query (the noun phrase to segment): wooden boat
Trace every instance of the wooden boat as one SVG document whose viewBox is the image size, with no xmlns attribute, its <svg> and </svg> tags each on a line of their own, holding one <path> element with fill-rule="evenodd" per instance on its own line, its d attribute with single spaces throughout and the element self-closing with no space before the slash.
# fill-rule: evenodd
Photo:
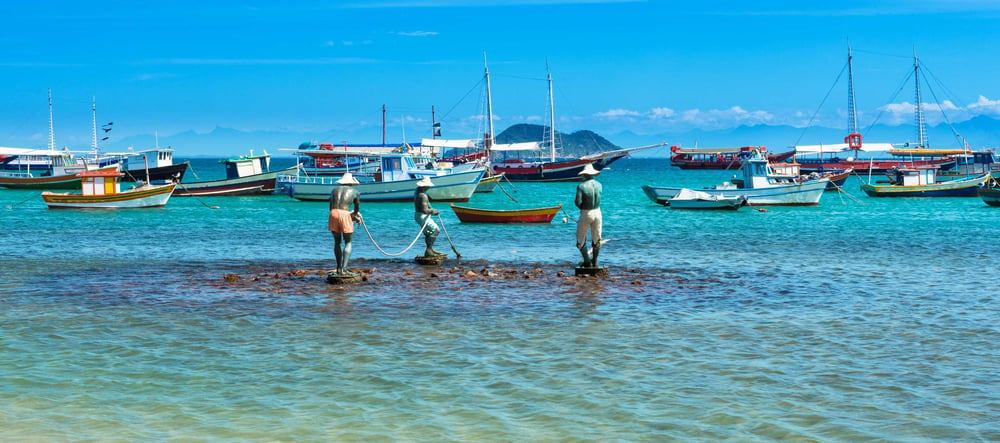
<svg viewBox="0 0 1000 443">
<path fill-rule="evenodd" d="M 600 171 L 617 161 L 628 156 L 630 152 L 662 146 L 666 143 L 640 147 L 611 150 L 572 158 L 557 158 L 557 140 L 555 127 L 554 104 L 551 73 L 547 73 L 549 121 L 548 131 L 542 136 L 543 140 L 539 142 L 528 142 L 505 144 L 494 143 L 493 119 L 488 67 L 485 71 L 488 120 L 489 132 L 484 144 L 487 152 L 492 154 L 501 153 L 512 156 L 500 159 L 494 157 L 489 160 L 494 174 L 504 174 L 507 180 L 523 182 L 550 182 L 579 181 L 583 178 L 578 174 L 589 165 Z M 530 158 L 523 156 L 523 152 L 535 152 Z M 543 152 L 543 147 L 548 147 L 548 152 Z"/>
<path fill-rule="evenodd" d="M 295 166 L 279 171 L 270 171 L 270 154 L 256 155 L 252 153 L 248 156 L 243 156 L 222 160 L 218 162 L 225 165 L 226 179 L 181 183 L 173 190 L 173 195 L 178 197 L 191 196 L 228 196 L 267 195 L 273 193 L 276 187 L 276 179 L 279 174 L 289 174 L 296 170 Z"/>
<path fill-rule="evenodd" d="M 114 209 L 160 207 L 164 206 L 168 200 L 176 184 L 155 185 L 145 184 L 128 190 L 122 191 L 120 187 L 120 178 L 125 175 L 114 167 L 83 171 L 78 174 L 81 181 L 81 193 L 62 193 L 44 192 L 40 195 L 50 208 L 81 208 Z"/>
<path fill-rule="evenodd" d="M 888 184 L 875 184 L 867 183 L 861 185 L 861 190 L 871 197 L 966 197 L 979 195 L 979 189 L 991 175 L 987 173 L 966 178 L 942 181 L 936 181 L 936 167 L 924 167 L 922 168 L 898 168 L 890 171 L 889 175 L 890 179 Z"/>
<path fill-rule="evenodd" d="M 703 188 L 698 191 L 721 197 L 745 196 L 749 204 L 756 206 L 773 205 L 788 206 L 817 205 L 830 179 L 824 177 L 799 176 L 796 163 L 776 164 L 780 171 L 776 171 L 769 163 L 765 155 L 757 150 L 742 154 L 743 158 L 741 166 L 742 179 L 735 179 L 710 188 Z M 677 187 L 657 187 L 645 185 L 641 188 L 651 200 L 659 204 L 666 205 L 685 188 Z"/>
<path fill-rule="evenodd" d="M 453 204 L 449 205 L 461 222 L 468 223 L 550 223 L 561 208 L 561 204 L 551 207 L 504 210 L 475 208 L 460 206 Z"/>
<path fill-rule="evenodd" d="M 493 192 L 503 178 L 503 174 L 493 174 L 495 175 L 485 176 L 481 179 L 474 192 L 475 193 L 488 193 Z"/>
<path fill-rule="evenodd" d="M 730 196 L 716 195 L 684 188 L 673 197 L 667 200 L 667 206 L 674 209 L 726 210 L 737 210 L 742 207 L 748 205 L 747 198 L 745 195 Z"/>
<path fill-rule="evenodd" d="M 50 149 L 42 149 L 0 148 L 1 152 L 9 155 L 0 166 L 0 187 L 15 189 L 79 189 L 81 181 L 77 174 L 86 169 L 86 165 L 78 162 L 67 152 Z"/>
<path fill-rule="evenodd" d="M 72 189 L 80 186 L 81 180 L 76 173 L 50 176 L 37 176 L 32 173 L 26 172 L 4 172 L 0 174 L 0 187 L 12 189 Z"/>
<path fill-rule="evenodd" d="M 120 168 L 125 174 L 120 180 L 124 182 L 143 182 L 154 183 L 181 182 L 189 166 L 189 162 L 173 163 L 173 156 L 174 150 L 170 148 L 156 148 L 141 151 L 114 153 L 102 153 L 93 163 L 102 167 L 115 164 L 121 164 Z"/>
<path fill-rule="evenodd" d="M 854 168 L 848 168 L 845 170 L 828 171 L 820 173 L 815 173 L 819 176 L 825 177 L 829 180 L 826 189 L 828 191 L 836 191 L 841 190 L 849 176 L 854 173 Z"/>
<path fill-rule="evenodd" d="M 749 152 L 755 150 L 766 152 L 766 148 L 762 146 L 747 146 L 735 148 L 681 148 L 677 146 L 671 146 L 671 165 L 684 169 L 732 169 L 738 167 L 741 163 L 739 152 Z M 794 155 L 796 151 L 792 150 L 787 152 L 772 154 L 767 154 L 768 162 L 777 163 L 785 162 Z"/>
<path fill-rule="evenodd" d="M 979 195 L 979 189 L 991 176 L 989 171 L 960 178 L 951 177 L 947 180 L 939 180 L 937 176 L 938 166 L 910 166 L 893 168 L 887 172 L 889 184 L 871 184 L 871 174 L 869 174 L 869 182 L 861 186 L 862 191 L 873 197 L 958 197 Z M 928 152 L 932 155 L 946 155 L 953 154 L 968 155 L 972 154 L 967 145 L 959 150 L 929 149 L 924 125 L 923 104 L 919 99 L 920 95 L 919 66 L 918 59 L 914 55 L 913 72 L 917 96 L 915 111 L 917 125 L 916 144 L 895 150 L 896 155 L 905 156 L 913 156 Z"/>
<path fill-rule="evenodd" d="M 995 180 L 991 180 L 983 187 L 979 188 L 978 194 L 987 205 L 995 207 L 1000 207 L 1000 186 Z"/>
</svg>

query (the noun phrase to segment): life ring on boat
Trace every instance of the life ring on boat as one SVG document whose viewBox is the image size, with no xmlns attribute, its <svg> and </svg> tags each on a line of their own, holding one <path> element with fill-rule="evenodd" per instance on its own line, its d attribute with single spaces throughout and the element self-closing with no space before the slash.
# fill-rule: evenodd
<svg viewBox="0 0 1000 443">
<path fill-rule="evenodd" d="M 673 144 L 670 148 L 670 151 L 674 153 L 677 153 L 680 149 L 678 146 L 674 145 Z"/>
</svg>

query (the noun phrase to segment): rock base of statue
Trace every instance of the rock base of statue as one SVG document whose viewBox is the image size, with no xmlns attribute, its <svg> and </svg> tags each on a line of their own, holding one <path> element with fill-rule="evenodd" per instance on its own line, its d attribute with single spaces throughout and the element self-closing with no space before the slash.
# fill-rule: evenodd
<svg viewBox="0 0 1000 443">
<path fill-rule="evenodd" d="M 610 277 L 610 270 L 606 267 L 576 267 L 575 270 L 575 276 L 583 276 L 599 278 L 606 278 Z"/>
<path fill-rule="evenodd" d="M 437 266 L 442 264 L 447 257 L 447 255 L 436 255 L 434 256 L 416 256 L 414 260 L 418 264 L 426 266 Z"/>
<path fill-rule="evenodd" d="M 328 272 L 326 278 L 326 282 L 329 284 L 354 284 L 358 283 L 362 281 L 362 277 L 360 274 L 348 273 L 344 274 L 340 274 L 333 272 Z"/>
</svg>

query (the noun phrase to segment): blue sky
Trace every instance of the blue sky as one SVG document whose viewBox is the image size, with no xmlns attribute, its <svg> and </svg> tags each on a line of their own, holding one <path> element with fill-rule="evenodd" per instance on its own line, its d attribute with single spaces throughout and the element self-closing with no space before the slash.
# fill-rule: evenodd
<svg viewBox="0 0 1000 443">
<path fill-rule="evenodd" d="M 911 69 L 914 50 L 934 91 L 923 90 L 924 102 L 943 101 L 953 122 L 981 115 L 1000 117 L 1000 58 L 1000 1 L 914 0 L 814 2 L 530 0 L 480 1 L 425 0 L 285 1 L 106 1 L 2 2 L 0 15 L 6 18 L 0 37 L 0 146 L 45 147 L 48 137 L 47 88 L 53 90 L 56 144 L 82 149 L 91 145 L 91 99 L 96 97 L 99 123 L 115 121 L 114 139 L 157 132 L 163 137 L 189 130 L 207 132 L 218 126 L 248 131 L 286 131 L 311 134 L 320 141 L 378 142 L 383 104 L 387 107 L 389 141 L 429 136 L 432 105 L 448 138 L 475 137 L 484 51 L 489 59 L 497 129 L 521 122 L 546 123 L 546 59 L 554 77 L 557 128 L 565 132 L 588 128 L 606 136 L 625 131 L 649 135 L 690 129 L 717 130 L 756 124 L 846 127 L 846 79 L 837 80 L 845 64 L 848 44 L 853 48 L 858 109 L 862 126 L 871 122 L 912 124 L 913 86 L 902 84 Z M 929 123 L 941 121 L 940 113 L 927 112 Z"/>
</svg>

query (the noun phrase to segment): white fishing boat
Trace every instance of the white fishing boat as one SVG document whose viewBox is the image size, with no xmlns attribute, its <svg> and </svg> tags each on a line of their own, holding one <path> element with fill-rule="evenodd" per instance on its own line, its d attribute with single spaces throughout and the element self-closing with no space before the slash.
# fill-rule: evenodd
<svg viewBox="0 0 1000 443">
<path fill-rule="evenodd" d="M 709 188 L 697 189 L 699 191 L 714 196 L 730 198 L 745 196 L 748 203 L 754 206 L 793 206 L 818 205 L 829 180 L 825 177 L 814 177 L 775 172 L 764 155 L 759 151 L 752 151 L 743 156 L 743 162 L 741 166 L 742 179 L 734 178 L 730 181 Z M 677 197 L 684 187 L 660 187 L 645 185 L 641 188 L 651 200 L 661 205 L 670 205 L 670 199 Z M 786 170 L 788 165 L 783 166 Z"/>
<path fill-rule="evenodd" d="M 447 202 L 467 202 L 476 189 L 485 172 L 485 167 L 470 164 L 460 165 L 453 168 L 420 168 L 415 165 L 413 157 L 404 153 L 389 153 L 379 155 L 380 165 L 376 173 L 365 175 L 354 175 L 360 183 L 357 187 L 362 202 L 405 202 L 413 200 L 417 182 L 424 177 L 430 177 L 435 184 L 427 193 L 432 200 Z M 279 175 L 277 186 L 293 198 L 306 201 L 328 201 L 332 190 L 340 176 L 326 175 L 317 176 L 305 174 L 301 172 L 295 175 Z"/>
<path fill-rule="evenodd" d="M 704 192 L 683 188 L 674 197 L 667 200 L 667 206 L 676 209 L 722 210 L 737 210 L 742 207 L 747 205 L 747 197 L 743 195 L 733 196 L 714 195 Z"/>
</svg>

